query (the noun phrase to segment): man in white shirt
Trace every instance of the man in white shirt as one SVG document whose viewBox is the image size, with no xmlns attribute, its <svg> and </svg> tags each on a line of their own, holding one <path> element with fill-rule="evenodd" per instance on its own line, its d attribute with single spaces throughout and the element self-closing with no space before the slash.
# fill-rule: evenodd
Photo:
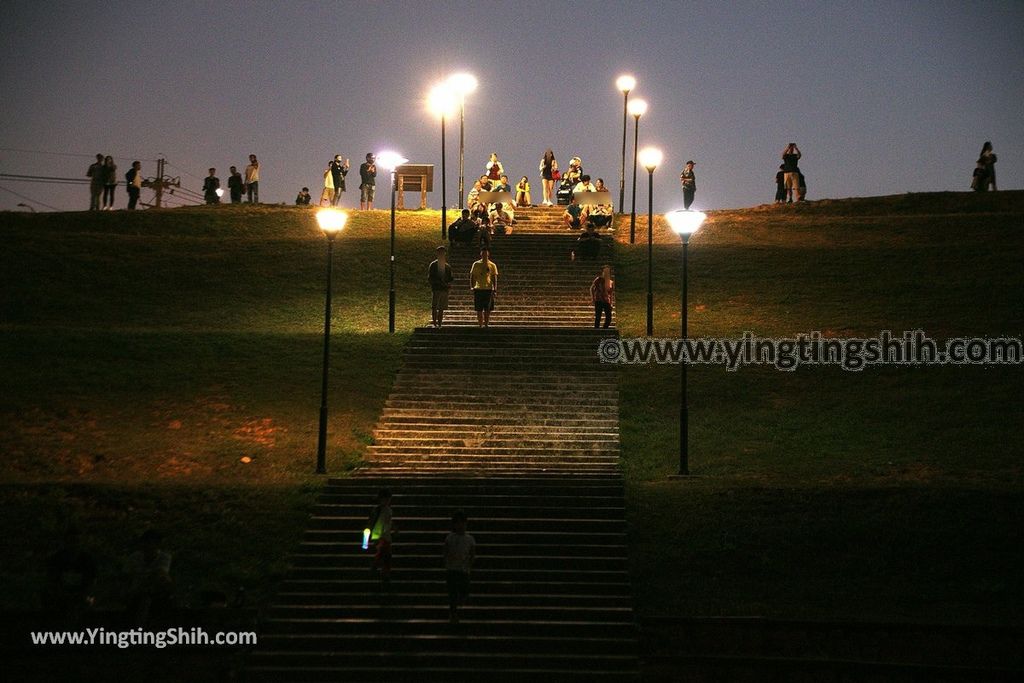
<svg viewBox="0 0 1024 683">
<path fill-rule="evenodd" d="M 581 178 L 580 182 L 575 185 L 573 189 L 574 194 L 581 192 L 592 192 L 596 191 L 596 187 L 591 182 L 591 177 L 585 173 Z"/>
</svg>

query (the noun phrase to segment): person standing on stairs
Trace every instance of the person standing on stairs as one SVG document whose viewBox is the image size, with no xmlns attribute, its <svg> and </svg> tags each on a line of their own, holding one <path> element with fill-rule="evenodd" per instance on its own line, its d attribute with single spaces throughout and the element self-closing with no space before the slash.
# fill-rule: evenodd
<svg viewBox="0 0 1024 683">
<path fill-rule="evenodd" d="M 474 296 L 474 307 L 477 313 L 479 327 L 488 327 L 491 312 L 494 308 L 497 289 L 498 271 L 496 264 L 489 260 L 489 250 L 486 246 L 480 250 L 481 258 L 472 265 L 470 275 L 470 283 Z"/>
<path fill-rule="evenodd" d="M 604 265 L 600 274 L 594 280 L 590 288 L 594 309 L 594 329 L 598 328 L 603 313 L 605 319 L 603 327 L 608 328 L 610 324 L 612 315 L 612 305 L 614 298 L 614 282 L 611 276 L 609 265 Z"/>
<path fill-rule="evenodd" d="M 428 278 L 432 292 L 432 325 L 439 329 L 442 325 L 444 313 L 448 306 L 448 297 L 451 284 L 454 279 L 452 269 L 446 259 L 446 247 L 438 246 L 435 250 L 436 258 L 428 267 Z"/>
<path fill-rule="evenodd" d="M 394 533 L 391 503 L 392 496 L 390 490 L 383 487 L 378 494 L 378 503 L 370 515 L 367 528 L 371 531 L 370 540 L 375 543 L 376 550 L 371 570 L 378 574 L 380 578 L 382 592 L 388 592 L 390 588 L 390 579 L 392 555 L 392 534 Z"/>
<path fill-rule="evenodd" d="M 474 537 L 466 532 L 467 516 L 462 510 L 457 510 L 452 516 L 452 532 L 448 534 L 444 542 L 444 558 L 446 581 L 448 591 L 450 623 L 458 624 L 458 608 L 463 605 L 469 596 L 470 582 L 470 572 L 475 559 L 476 543 Z"/>
<path fill-rule="evenodd" d="M 545 152 L 539 165 L 539 170 L 542 177 L 542 191 L 543 199 L 541 204 L 544 206 L 552 206 L 552 199 L 554 191 L 554 173 L 557 168 L 557 163 L 552 150 L 549 147 Z"/>
</svg>

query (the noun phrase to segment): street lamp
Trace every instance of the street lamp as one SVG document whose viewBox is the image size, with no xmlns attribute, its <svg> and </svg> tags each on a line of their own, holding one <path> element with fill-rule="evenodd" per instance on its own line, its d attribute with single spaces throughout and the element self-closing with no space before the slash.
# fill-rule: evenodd
<svg viewBox="0 0 1024 683">
<path fill-rule="evenodd" d="M 653 175 L 656 168 L 661 162 L 663 158 L 662 152 L 658 148 L 647 147 L 639 153 L 641 163 L 649 172 L 648 225 L 648 261 L 647 294 L 647 337 L 653 336 L 653 301 L 652 278 L 653 246 Z"/>
<path fill-rule="evenodd" d="M 344 227 L 347 220 L 347 213 L 336 209 L 323 209 L 318 212 L 316 217 L 320 228 L 327 237 L 327 257 L 325 299 L 325 312 L 322 379 L 322 391 L 319 421 L 319 429 L 316 472 L 321 475 L 326 473 L 327 410 L 328 377 L 329 361 L 329 347 L 331 315 L 332 257 L 334 238 Z"/>
<path fill-rule="evenodd" d="M 442 83 L 432 89 L 428 98 L 429 107 L 434 114 L 440 117 L 441 127 L 441 189 L 442 201 L 441 224 L 441 234 L 442 240 L 447 237 L 446 202 L 446 144 L 445 140 L 446 118 L 452 114 L 455 106 L 455 96 L 449 83 Z"/>
<path fill-rule="evenodd" d="M 454 93 L 459 96 L 460 116 L 460 141 L 459 164 L 459 209 L 464 208 L 464 153 L 465 111 L 465 96 L 476 89 L 478 82 L 474 75 L 466 73 L 457 73 L 450 76 L 447 81 Z"/>
<path fill-rule="evenodd" d="M 647 111 L 647 104 L 645 100 L 637 99 L 628 103 L 628 112 L 634 116 L 635 122 L 634 148 L 633 163 L 632 196 L 631 218 L 630 229 L 630 244 L 635 243 L 635 224 L 636 214 L 635 210 L 636 194 L 636 175 L 638 152 L 638 125 L 640 117 Z"/>
<path fill-rule="evenodd" d="M 621 213 L 624 202 L 624 175 L 626 146 L 627 130 L 627 117 L 629 93 L 636 85 L 636 79 L 629 75 L 622 75 L 616 81 L 616 86 L 624 95 L 623 126 L 621 163 L 620 178 L 620 191 L 618 207 Z"/>
<path fill-rule="evenodd" d="M 687 312 L 687 256 L 689 236 L 699 229 L 706 217 L 704 213 L 698 211 L 682 210 L 676 210 L 666 214 L 666 218 L 674 232 L 680 236 L 682 240 L 681 299 L 681 326 L 683 344 L 688 337 Z M 687 359 L 682 357 L 681 362 L 680 452 L 679 459 L 679 476 L 689 476 L 688 455 Z"/>
<path fill-rule="evenodd" d="M 396 304 L 395 281 L 395 226 L 396 194 L 396 171 L 397 167 L 407 162 L 406 158 L 395 152 L 387 151 L 376 155 L 376 164 L 389 171 L 391 176 L 391 202 L 390 225 L 390 276 L 389 299 L 389 333 L 395 333 L 395 310 Z"/>
</svg>

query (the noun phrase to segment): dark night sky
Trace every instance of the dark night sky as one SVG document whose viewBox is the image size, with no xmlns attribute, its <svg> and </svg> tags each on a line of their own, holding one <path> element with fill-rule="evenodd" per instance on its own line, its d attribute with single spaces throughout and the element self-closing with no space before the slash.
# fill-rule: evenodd
<svg viewBox="0 0 1024 683">
<path fill-rule="evenodd" d="M 639 79 L 635 94 L 651 105 L 640 125 L 641 146 L 658 145 L 667 157 L 655 177 L 655 207 L 661 212 L 679 204 L 678 172 L 688 157 L 697 160 L 697 209 L 740 207 L 771 201 L 780 152 L 791 139 L 801 146 L 810 199 L 965 189 L 983 140 L 994 142 L 1000 188 L 1021 188 L 1024 121 L 1024 2 L 553 3 L 350 2 L 51 2 L 7 0 L 2 21 L 0 147 L 85 155 L 80 157 L 0 151 L 0 172 L 81 177 L 96 151 L 116 156 L 121 176 L 135 157 L 149 176 L 163 153 L 187 186 L 197 190 L 207 167 L 216 166 L 223 181 L 229 165 L 243 166 L 250 151 L 262 159 L 261 199 L 289 203 L 302 184 L 317 193 L 324 164 L 337 151 L 357 165 L 366 152 L 392 148 L 416 162 L 440 165 L 440 126 L 423 105 L 429 86 L 455 70 L 468 70 L 481 82 L 467 102 L 467 179 L 481 174 L 488 152 L 497 151 L 513 180 L 529 175 L 539 200 L 537 161 L 548 145 L 564 165 L 573 154 L 583 157 L 585 169 L 618 190 L 622 100 L 613 82 L 624 71 Z M 87 188 L 0 180 L 0 186 L 61 209 L 86 208 Z M 449 127 L 449 205 L 456 205 L 457 125 Z M 0 209 L 12 209 L 24 199 L 0 190 Z M 639 177 L 637 211 L 646 211 L 646 178 Z M 354 182 L 344 204 L 354 204 Z"/>
</svg>

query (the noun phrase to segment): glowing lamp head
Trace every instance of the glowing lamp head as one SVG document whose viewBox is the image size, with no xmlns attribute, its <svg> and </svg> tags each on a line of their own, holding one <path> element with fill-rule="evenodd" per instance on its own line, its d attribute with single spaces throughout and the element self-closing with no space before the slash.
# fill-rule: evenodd
<svg viewBox="0 0 1024 683">
<path fill-rule="evenodd" d="M 449 83 L 445 82 L 437 85 L 431 90 L 428 96 L 428 106 L 432 113 L 439 117 L 449 117 L 454 113 L 457 103 L 457 95 Z"/>
<path fill-rule="evenodd" d="M 646 113 L 648 106 L 646 101 L 642 99 L 634 99 L 629 102 L 628 107 L 628 112 L 637 119 Z"/>
<path fill-rule="evenodd" d="M 224 193 L 223 189 L 219 188 L 215 189 L 215 193 L 218 197 L 222 197 Z"/>
<path fill-rule="evenodd" d="M 471 74 L 465 73 L 457 73 L 451 75 L 448 79 L 448 83 L 456 95 L 464 96 L 476 90 L 478 83 L 476 77 Z"/>
<path fill-rule="evenodd" d="M 638 160 L 651 174 L 661 162 L 663 158 L 663 155 L 660 149 L 648 147 L 640 150 L 638 154 Z"/>
<path fill-rule="evenodd" d="M 408 160 L 396 152 L 390 151 L 385 151 L 377 154 L 376 157 L 376 164 L 381 167 L 390 172 L 408 161 Z"/>
<path fill-rule="evenodd" d="M 694 233 L 700 228 L 706 217 L 704 213 L 699 211 L 683 210 L 676 210 L 665 214 L 665 218 L 669 223 L 673 232 L 684 237 Z"/>
<path fill-rule="evenodd" d="M 621 75 L 616 81 L 616 87 L 622 92 L 626 93 L 634 89 L 636 85 L 636 79 L 630 75 Z"/>
<path fill-rule="evenodd" d="M 317 211 L 316 218 L 321 230 L 329 236 L 333 236 L 343 229 L 347 221 L 347 213 L 338 209 L 330 208 L 325 208 Z"/>
</svg>

